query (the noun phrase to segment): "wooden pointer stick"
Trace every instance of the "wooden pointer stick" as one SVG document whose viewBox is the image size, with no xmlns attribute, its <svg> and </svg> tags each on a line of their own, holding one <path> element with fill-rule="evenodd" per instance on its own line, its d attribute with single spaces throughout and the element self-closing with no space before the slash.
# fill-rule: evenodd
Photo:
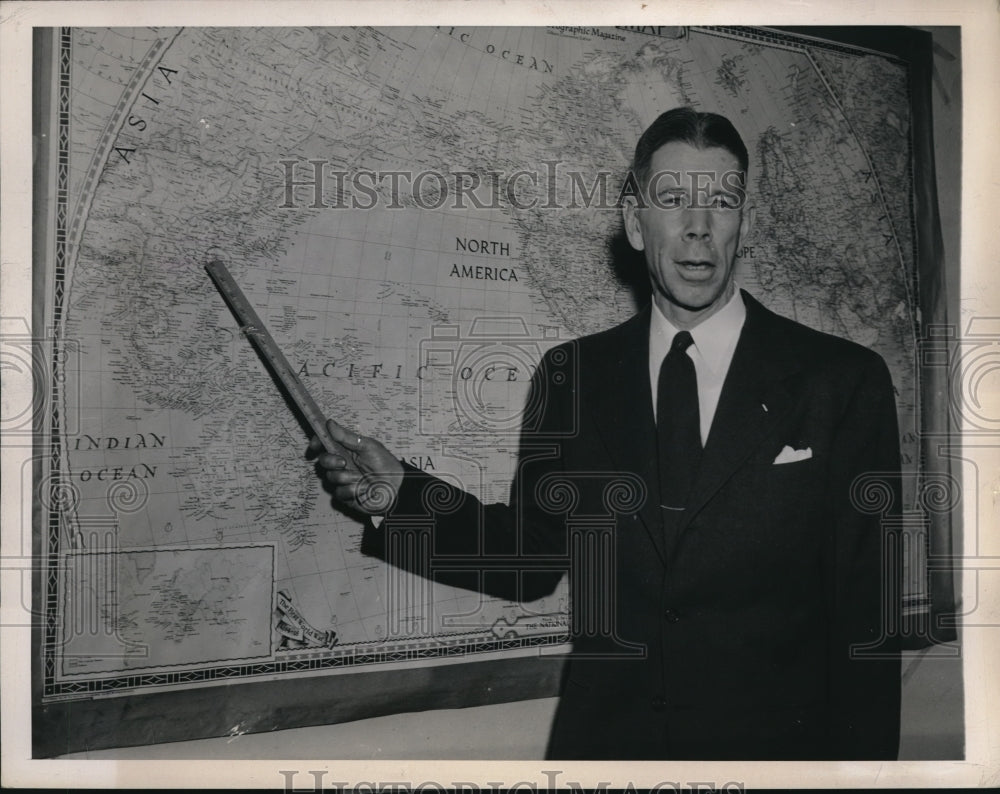
<svg viewBox="0 0 1000 794">
<path fill-rule="evenodd" d="M 223 262 L 216 260 L 205 266 L 206 271 L 238 320 L 242 332 L 249 339 L 266 365 L 278 380 L 301 415 L 329 453 L 339 455 L 349 461 L 354 460 L 354 454 L 333 439 L 326 426 L 326 417 L 291 366 L 250 303 L 231 275 Z"/>
</svg>

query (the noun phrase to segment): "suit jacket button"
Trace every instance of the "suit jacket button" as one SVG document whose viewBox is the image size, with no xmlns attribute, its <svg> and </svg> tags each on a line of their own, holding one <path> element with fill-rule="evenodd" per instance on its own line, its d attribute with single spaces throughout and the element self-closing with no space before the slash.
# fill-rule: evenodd
<svg viewBox="0 0 1000 794">
<path fill-rule="evenodd" d="M 666 697 L 661 696 L 657 696 L 652 699 L 651 703 L 653 710 L 657 712 L 661 712 L 665 710 L 667 705 Z"/>
<path fill-rule="evenodd" d="M 666 609 L 664 612 L 664 617 L 666 621 L 670 623 L 674 623 L 678 622 L 680 618 L 678 613 L 672 609 Z"/>
</svg>

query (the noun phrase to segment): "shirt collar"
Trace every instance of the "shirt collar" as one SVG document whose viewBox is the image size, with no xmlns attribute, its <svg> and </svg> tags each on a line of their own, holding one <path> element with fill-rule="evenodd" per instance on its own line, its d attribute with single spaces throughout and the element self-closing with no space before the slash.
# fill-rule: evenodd
<svg viewBox="0 0 1000 794">
<path fill-rule="evenodd" d="M 713 372 L 718 372 L 728 367 L 746 317 L 746 308 L 740 290 L 737 286 L 732 297 L 724 307 L 691 330 L 695 348 L 704 361 Z M 651 349 L 662 350 L 664 356 L 669 349 L 673 338 L 679 330 L 661 312 L 654 299 L 652 303 L 651 326 Z"/>
</svg>

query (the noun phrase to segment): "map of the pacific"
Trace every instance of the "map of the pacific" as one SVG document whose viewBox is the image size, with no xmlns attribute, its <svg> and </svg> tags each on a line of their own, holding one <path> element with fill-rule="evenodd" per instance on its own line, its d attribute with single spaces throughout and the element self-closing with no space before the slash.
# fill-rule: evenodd
<svg viewBox="0 0 1000 794">
<path fill-rule="evenodd" d="M 505 603 L 402 573 L 360 552 L 363 523 L 335 508 L 305 453 L 308 436 L 204 270 L 210 261 L 223 261 L 322 410 L 345 426 L 380 440 L 400 458 L 492 502 L 506 502 L 518 452 L 518 427 L 533 369 L 548 347 L 627 320 L 642 299 L 625 267 L 618 199 L 638 135 L 663 111 L 682 104 L 722 113 L 734 122 L 750 149 L 749 194 L 757 219 L 740 252 L 737 283 L 780 314 L 873 348 L 888 362 L 897 392 L 904 466 L 915 467 L 919 387 L 914 369 L 917 317 L 907 69 L 886 56 L 762 29 L 714 28 L 440 28 L 65 29 L 56 33 L 46 302 L 60 356 L 49 421 L 51 500 L 44 548 L 59 570 L 48 578 L 47 697 L 75 697 L 98 691 L 186 686 L 207 680 L 281 675 L 510 652 L 566 642 L 569 590 L 527 605 Z"/>
</svg>

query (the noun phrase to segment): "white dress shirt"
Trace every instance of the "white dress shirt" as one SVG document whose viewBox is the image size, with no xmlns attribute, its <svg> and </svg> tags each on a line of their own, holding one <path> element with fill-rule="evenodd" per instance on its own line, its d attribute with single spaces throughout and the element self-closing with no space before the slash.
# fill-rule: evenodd
<svg viewBox="0 0 1000 794">
<path fill-rule="evenodd" d="M 693 361 L 697 380 L 701 435 L 702 445 L 706 443 L 722 389 L 746 316 L 746 308 L 738 287 L 733 296 L 723 308 L 691 330 L 693 341 L 686 352 Z M 680 331 L 662 313 L 654 300 L 652 306 L 649 346 L 649 371 L 655 419 L 659 374 L 663 360 L 669 351 L 674 337 Z"/>
</svg>

